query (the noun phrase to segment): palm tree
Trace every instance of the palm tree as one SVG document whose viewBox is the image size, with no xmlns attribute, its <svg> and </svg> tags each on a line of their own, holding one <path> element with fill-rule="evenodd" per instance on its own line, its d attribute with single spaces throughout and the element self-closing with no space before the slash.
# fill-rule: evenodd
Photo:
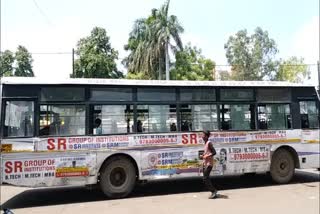
<svg viewBox="0 0 320 214">
<path fill-rule="evenodd" d="M 128 43 L 124 48 L 131 51 L 129 55 L 123 60 L 123 64 L 128 67 L 128 73 L 144 73 L 144 75 L 152 79 L 154 78 L 154 72 L 152 72 L 155 68 L 154 62 L 152 59 L 156 57 L 156 53 L 153 53 L 152 50 L 148 51 L 145 51 L 151 48 L 150 40 L 151 36 L 150 28 L 150 24 L 154 16 L 151 16 L 147 19 L 140 19 L 136 20 L 132 31 L 131 31 Z"/>
<path fill-rule="evenodd" d="M 184 29 L 183 28 L 178 21 L 177 17 L 173 15 L 169 16 L 168 15 L 170 0 L 168 0 L 160 9 L 155 15 L 156 17 L 154 21 L 151 26 L 153 37 L 152 37 L 155 50 L 160 53 L 164 50 L 166 76 L 166 80 L 169 80 L 169 64 L 170 60 L 169 55 L 169 46 L 174 53 L 177 51 L 177 48 L 182 51 L 183 47 L 182 42 L 180 37 L 180 33 L 183 33 Z M 175 41 L 176 47 L 170 42 L 171 38 Z"/>
<path fill-rule="evenodd" d="M 133 73 L 142 72 L 151 79 L 155 79 L 157 75 L 157 70 L 159 73 L 159 79 L 161 79 L 162 70 L 165 66 L 166 72 L 166 79 L 169 80 L 169 46 L 174 53 L 178 50 L 182 50 L 183 46 L 181 40 L 180 35 L 184 30 L 178 21 L 177 17 L 173 15 L 168 16 L 169 2 L 168 0 L 159 10 L 155 9 L 152 10 L 152 14 L 146 19 L 140 19 L 136 20 L 127 45 L 125 47 L 126 50 L 132 50 L 128 57 L 124 60 L 124 64 L 128 66 L 128 71 Z M 171 38 L 175 41 L 175 46 L 171 42 Z"/>
</svg>

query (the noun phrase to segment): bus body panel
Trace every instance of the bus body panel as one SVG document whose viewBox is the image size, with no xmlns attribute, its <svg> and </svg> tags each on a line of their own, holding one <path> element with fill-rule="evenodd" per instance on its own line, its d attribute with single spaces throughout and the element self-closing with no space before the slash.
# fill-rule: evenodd
<svg viewBox="0 0 320 214">
<path fill-rule="evenodd" d="M 2 158 L 3 173 L 2 182 L 20 186 L 62 186 L 95 184 L 98 180 L 99 171 L 103 163 L 110 157 L 114 155 L 123 155 L 131 157 L 137 166 L 139 180 L 148 180 L 200 176 L 202 176 L 202 162 L 199 158 L 199 154 L 203 151 L 203 144 L 199 133 L 171 133 L 167 134 L 160 134 L 134 135 L 121 138 L 114 136 L 95 137 L 91 136 L 81 137 L 66 137 L 25 139 L 19 143 L 19 139 L 12 140 L 6 139 L 4 143 L 11 144 L 12 152 L 3 153 Z M 247 173 L 269 172 L 273 153 L 280 147 L 291 147 L 298 155 L 300 168 L 320 168 L 319 157 L 319 138 L 317 137 L 319 130 L 306 131 L 296 130 L 277 131 L 235 132 L 213 132 L 210 140 L 214 142 L 217 153 L 211 175 L 231 175 Z M 169 139 L 178 139 L 172 143 L 158 145 L 158 141 L 153 139 Z M 34 149 L 34 152 L 25 152 L 27 148 L 30 150 Z M 127 140 L 126 147 L 120 147 Z M 23 149 L 20 145 L 27 145 Z M 92 150 L 83 150 L 90 147 Z"/>
<path fill-rule="evenodd" d="M 300 165 L 300 169 L 320 168 L 320 144 L 318 143 L 305 143 L 303 144 L 297 144 L 293 146 L 298 155 Z"/>
</svg>

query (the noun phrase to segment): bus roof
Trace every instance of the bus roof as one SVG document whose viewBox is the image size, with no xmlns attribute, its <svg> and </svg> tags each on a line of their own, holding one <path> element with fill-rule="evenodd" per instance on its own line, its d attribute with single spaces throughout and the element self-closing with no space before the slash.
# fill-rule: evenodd
<svg viewBox="0 0 320 214">
<path fill-rule="evenodd" d="M 293 83 L 277 81 L 197 81 L 165 80 L 140 80 L 118 79 L 96 79 L 74 78 L 68 78 L 59 80 L 50 78 L 28 77 L 3 77 L 1 80 L 1 84 L 24 85 L 113 85 L 136 86 L 209 86 L 242 87 L 315 87 L 314 85 L 308 84 Z"/>
</svg>

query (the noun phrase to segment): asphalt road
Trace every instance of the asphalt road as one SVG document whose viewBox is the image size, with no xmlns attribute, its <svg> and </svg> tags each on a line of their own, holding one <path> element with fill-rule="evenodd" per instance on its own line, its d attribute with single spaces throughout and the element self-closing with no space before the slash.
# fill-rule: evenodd
<svg viewBox="0 0 320 214">
<path fill-rule="evenodd" d="M 171 181 L 159 181 L 137 186 L 132 194 L 129 198 L 116 200 L 107 200 L 99 190 L 89 190 L 85 188 L 74 187 L 64 188 L 49 188 L 37 189 L 7 186 L 1 186 L 1 202 L 2 208 L 10 208 L 14 214 L 25 213 L 23 214 L 33 213 L 76 214 L 87 213 L 124 213 L 155 214 L 159 213 L 163 214 L 168 213 L 182 214 L 207 213 L 227 213 L 248 214 L 252 213 L 257 214 L 283 213 L 294 214 L 319 214 L 320 195 L 320 175 L 318 171 L 314 170 L 305 170 L 296 172 L 294 179 L 290 184 L 282 185 L 277 185 L 272 182 L 269 176 L 265 175 L 220 177 L 213 180 L 220 191 L 221 198 L 211 200 L 207 199 L 209 193 L 204 190 L 201 179 L 196 178 Z"/>
</svg>

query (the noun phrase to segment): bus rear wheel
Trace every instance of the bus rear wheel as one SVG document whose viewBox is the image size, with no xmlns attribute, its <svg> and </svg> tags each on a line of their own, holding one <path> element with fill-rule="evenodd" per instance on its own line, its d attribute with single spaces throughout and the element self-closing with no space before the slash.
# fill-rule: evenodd
<svg viewBox="0 0 320 214">
<path fill-rule="evenodd" d="M 122 198 L 128 196 L 134 188 L 136 181 L 136 173 L 135 168 L 132 162 L 128 158 L 121 156 L 112 157 L 104 163 L 100 171 L 100 187 L 102 191 L 107 197 L 112 198 Z"/>
<path fill-rule="evenodd" d="M 288 183 L 293 177 L 295 169 L 294 162 L 294 160 L 291 154 L 288 150 L 279 148 L 281 149 L 278 150 L 273 154 L 270 169 L 270 174 L 274 182 L 281 184 Z"/>
</svg>

